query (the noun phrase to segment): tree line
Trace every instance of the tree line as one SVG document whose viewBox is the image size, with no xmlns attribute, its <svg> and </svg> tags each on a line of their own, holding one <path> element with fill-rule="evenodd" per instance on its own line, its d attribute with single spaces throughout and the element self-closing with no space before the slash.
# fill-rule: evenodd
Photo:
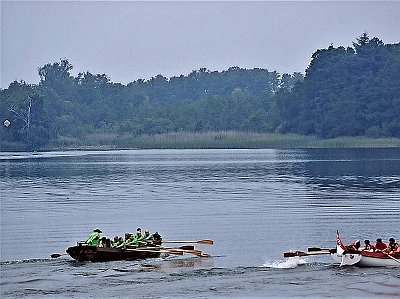
<svg viewBox="0 0 400 299">
<path fill-rule="evenodd" d="M 291 74 L 281 74 L 261 68 L 247 69 L 233 67 L 221 72 L 201 68 L 186 75 L 168 78 L 158 75 L 148 80 L 139 79 L 126 85 L 111 82 L 105 74 L 80 73 L 76 76 L 71 76 L 72 64 L 65 58 L 38 68 L 40 84 L 28 84 L 23 81 L 13 81 L 8 88 L 0 90 L 0 109 L 2 150 L 9 145 L 17 143 L 28 149 L 45 148 L 55 144 L 60 137 L 84 138 L 89 133 L 99 132 L 136 135 L 181 132 L 232 131 L 294 133 L 329 138 L 343 136 L 400 137 L 400 44 L 385 44 L 376 37 L 371 38 L 364 32 L 351 47 L 330 47 L 315 51 L 304 76 L 298 72 Z"/>
</svg>

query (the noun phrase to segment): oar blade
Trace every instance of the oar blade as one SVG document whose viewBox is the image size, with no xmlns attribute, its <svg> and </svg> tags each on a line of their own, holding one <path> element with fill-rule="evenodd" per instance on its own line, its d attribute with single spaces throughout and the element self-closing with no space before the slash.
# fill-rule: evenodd
<svg viewBox="0 0 400 299">
<path fill-rule="evenodd" d="M 208 239 L 204 239 L 206 240 L 198 240 L 197 243 L 200 244 L 208 245 L 212 245 L 214 244 L 214 240 Z"/>
<path fill-rule="evenodd" d="M 208 254 L 203 252 L 204 251 L 194 249 L 194 246 L 192 246 L 188 245 L 190 246 L 173 247 L 159 246 L 158 248 L 162 249 L 160 250 L 165 250 L 181 252 L 182 254 L 186 253 L 188 254 L 192 254 L 201 257 L 208 257 L 212 256 Z"/>
<path fill-rule="evenodd" d="M 176 255 L 182 255 L 185 253 L 183 251 L 173 250 L 166 250 L 167 252 L 168 253 Z"/>
<path fill-rule="evenodd" d="M 190 254 L 192 254 L 198 256 L 203 256 L 204 252 L 203 254 L 203 251 L 199 250 L 186 250 L 183 252 Z"/>
<path fill-rule="evenodd" d="M 202 254 L 198 256 L 205 257 L 211 257 L 211 255 L 206 253 L 202 252 Z"/>
<path fill-rule="evenodd" d="M 179 249 L 186 250 L 195 250 L 195 246 L 191 245 L 183 245 L 185 246 L 180 246 Z"/>
<path fill-rule="evenodd" d="M 306 252 L 298 251 L 292 252 L 292 251 L 290 252 L 284 252 L 284 254 L 283 254 L 285 258 L 290 257 L 305 256 L 308 254 Z"/>
<path fill-rule="evenodd" d="M 58 258 L 64 255 L 66 255 L 66 253 L 53 253 L 52 255 L 51 253 L 51 258 Z"/>
</svg>

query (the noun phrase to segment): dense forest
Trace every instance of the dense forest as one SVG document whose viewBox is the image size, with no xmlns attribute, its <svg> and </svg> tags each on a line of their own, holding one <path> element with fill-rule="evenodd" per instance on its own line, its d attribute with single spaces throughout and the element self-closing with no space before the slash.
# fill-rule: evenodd
<svg viewBox="0 0 400 299">
<path fill-rule="evenodd" d="M 84 139 L 90 133 L 112 133 L 124 136 L 152 135 L 173 132 L 195 132 L 224 131 L 292 133 L 329 138 L 345 136 L 400 137 L 400 44 L 385 44 L 376 37 L 371 38 L 365 33 L 354 42 L 352 47 L 330 47 L 314 52 L 304 77 L 301 73 L 283 74 L 258 68 L 248 69 L 233 67 L 221 72 L 204 69 L 196 70 L 185 76 L 166 78 L 160 74 L 148 80 L 139 79 L 126 85 L 111 82 L 105 74 L 80 73 L 76 76 L 71 76 L 72 64 L 66 59 L 47 64 L 37 70 L 41 80 L 38 84 L 13 81 L 8 88 L 0 90 L 1 149 L 6 150 L 18 144 L 20 148 L 31 149 L 50 148 L 59 144 L 59 140 L 67 138 Z"/>
</svg>

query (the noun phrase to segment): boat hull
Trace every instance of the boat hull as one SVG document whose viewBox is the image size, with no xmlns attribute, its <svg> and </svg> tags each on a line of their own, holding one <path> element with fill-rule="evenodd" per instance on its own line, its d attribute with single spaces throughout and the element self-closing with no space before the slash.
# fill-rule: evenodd
<svg viewBox="0 0 400 299">
<path fill-rule="evenodd" d="M 157 249 L 149 247 L 149 250 L 145 251 L 146 247 L 142 249 L 143 251 L 133 249 L 111 248 L 96 247 L 92 246 L 77 244 L 79 245 L 70 247 L 66 251 L 72 258 L 78 261 L 87 262 L 85 261 L 96 262 L 116 261 L 121 260 L 138 260 L 150 258 L 157 258 L 160 256 L 160 252 L 157 252 Z"/>
<path fill-rule="evenodd" d="M 357 266 L 364 267 L 400 267 L 400 262 L 396 261 L 395 259 L 399 259 L 400 258 L 400 254 L 396 255 L 391 255 L 394 259 L 390 258 L 386 254 L 369 252 L 367 251 L 361 251 L 361 258 L 359 262 L 358 261 Z"/>
</svg>

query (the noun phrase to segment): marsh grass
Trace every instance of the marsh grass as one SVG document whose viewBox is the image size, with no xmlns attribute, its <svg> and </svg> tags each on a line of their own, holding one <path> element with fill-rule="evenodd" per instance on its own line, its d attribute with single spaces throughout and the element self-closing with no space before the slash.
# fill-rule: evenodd
<svg viewBox="0 0 400 299">
<path fill-rule="evenodd" d="M 71 148 L 83 148 L 115 149 L 122 148 L 127 149 L 131 148 L 144 149 L 199 149 L 206 148 L 217 149 L 264 148 L 354 148 L 361 147 L 365 148 L 382 147 L 400 147 L 400 138 L 379 138 L 355 137 L 343 137 L 331 139 L 320 139 L 314 136 L 306 136 L 291 134 L 267 134 L 246 132 L 226 131 L 219 132 L 205 132 L 201 133 L 187 132 L 170 133 L 155 135 L 142 135 L 138 136 L 125 134 L 121 135 L 114 133 L 103 133 L 89 134 L 82 138 L 60 138 L 55 146 L 60 149 Z"/>
</svg>

